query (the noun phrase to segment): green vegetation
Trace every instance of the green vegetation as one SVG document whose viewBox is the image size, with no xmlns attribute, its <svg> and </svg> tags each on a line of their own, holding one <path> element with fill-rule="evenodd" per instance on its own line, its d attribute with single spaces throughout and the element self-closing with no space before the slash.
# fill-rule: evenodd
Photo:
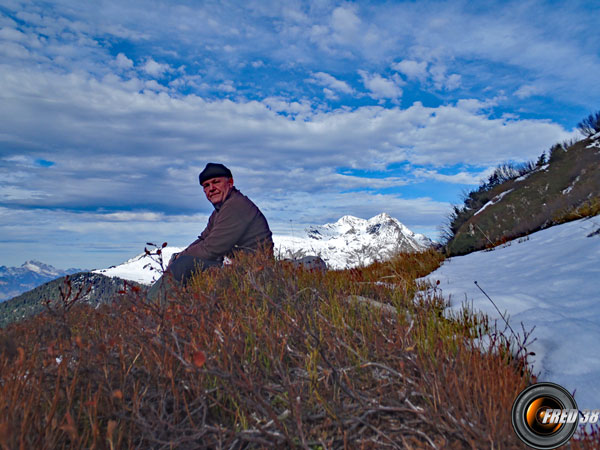
<svg viewBox="0 0 600 450">
<path fill-rule="evenodd" d="M 74 301 L 79 290 L 64 288 L 62 296 L 50 304 L 49 311 L 0 329 L 0 447 L 5 448 L 343 448 L 513 448 L 521 445 L 511 428 L 509 411 L 516 395 L 531 381 L 523 351 L 514 356 L 509 349 L 517 344 L 490 326 L 485 319 L 465 313 L 451 320 L 443 315 L 445 305 L 434 286 L 418 286 L 415 280 L 438 267 L 443 257 L 432 251 L 419 254 L 401 254 L 388 262 L 346 271 L 310 272 L 258 255 L 237 259 L 234 265 L 197 276 L 187 289 L 173 288 L 160 304 L 147 304 L 143 291 L 135 285 L 120 294 L 117 302 L 96 307 Z M 592 437 L 574 448 L 592 448 Z"/>
</svg>

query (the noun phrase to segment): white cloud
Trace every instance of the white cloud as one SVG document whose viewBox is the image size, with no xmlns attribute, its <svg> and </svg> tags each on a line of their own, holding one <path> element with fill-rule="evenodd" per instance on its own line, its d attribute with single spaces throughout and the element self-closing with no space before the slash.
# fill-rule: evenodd
<svg viewBox="0 0 600 450">
<path fill-rule="evenodd" d="M 360 9 L 358 5 L 347 4 L 327 11 L 322 11 L 325 16 L 325 20 L 318 16 L 312 16 L 313 24 L 309 23 L 300 28 L 296 24 L 292 27 L 296 31 L 292 34 L 296 40 L 307 36 L 310 42 L 316 44 L 318 49 L 328 55 L 350 59 L 361 56 L 375 55 L 383 45 L 382 38 L 377 27 L 364 23 L 359 16 Z M 309 52 L 302 55 L 311 59 L 315 56 Z M 317 67 L 322 65 L 317 59 Z"/>
<path fill-rule="evenodd" d="M 392 68 L 405 75 L 409 79 L 416 79 L 422 81 L 426 78 L 428 73 L 427 70 L 428 63 L 424 61 L 420 62 L 415 61 L 411 60 L 404 60 L 400 62 L 393 64 Z"/>
<path fill-rule="evenodd" d="M 456 74 L 452 74 L 447 77 L 447 78 L 445 82 L 445 88 L 448 90 L 454 90 L 460 87 L 461 85 L 461 75 Z"/>
<path fill-rule="evenodd" d="M 413 173 L 416 177 L 420 177 L 448 183 L 457 184 L 478 185 L 480 181 L 490 174 L 490 168 L 479 172 L 473 173 L 465 171 L 461 171 L 455 174 L 443 174 L 435 170 L 419 169 L 415 169 Z"/>
<path fill-rule="evenodd" d="M 349 6 L 344 6 L 342 7 L 338 7 L 333 10 L 331 17 L 331 26 L 333 30 L 335 40 L 344 43 L 349 42 L 353 42 L 360 38 L 358 33 L 360 24 L 361 22 L 356 13 L 354 8 Z"/>
<path fill-rule="evenodd" d="M 16 43 L 8 42 L 0 46 L 0 52 L 5 58 L 10 59 L 28 59 L 31 55 L 29 51 L 25 47 L 21 45 Z"/>
<path fill-rule="evenodd" d="M 498 98 L 488 99 L 484 101 L 477 99 L 461 99 L 457 101 L 456 106 L 457 108 L 473 113 L 477 113 L 483 110 L 490 109 L 498 105 L 499 101 L 502 97 Z"/>
<path fill-rule="evenodd" d="M 337 91 L 348 94 L 353 94 L 353 89 L 345 82 L 337 79 L 331 75 L 323 72 L 312 73 L 310 80 L 309 78 L 308 81 L 314 83 L 324 86 L 332 91 Z"/>
<path fill-rule="evenodd" d="M 216 90 L 217 89 L 223 92 L 231 93 L 236 91 L 233 81 L 229 80 L 228 80 L 216 86 Z"/>
<path fill-rule="evenodd" d="M 339 97 L 335 92 L 328 88 L 323 88 L 323 93 L 324 93 L 326 98 L 330 100 L 338 100 L 339 98 Z"/>
<path fill-rule="evenodd" d="M 23 187 L 15 186 L 7 185 L 9 186 L 0 186 L 2 194 L 2 197 L 5 202 L 12 202 L 17 203 L 33 201 L 34 202 L 43 201 L 47 200 L 51 195 L 45 192 L 32 189 L 27 187 Z"/>
<path fill-rule="evenodd" d="M 434 86 L 438 90 L 454 90 L 460 87 L 461 79 L 461 75 L 455 74 L 447 75 L 447 70 L 445 66 L 441 65 L 433 65 L 429 70 Z"/>
<path fill-rule="evenodd" d="M 528 84 L 520 86 L 515 92 L 514 95 L 519 98 L 521 99 L 525 99 L 535 95 L 538 95 L 542 93 L 542 89 L 538 86 Z"/>
<path fill-rule="evenodd" d="M 142 67 L 143 71 L 150 75 L 154 77 L 160 77 L 164 74 L 172 70 L 168 64 L 158 63 L 153 58 L 149 58 L 146 62 Z"/>
<path fill-rule="evenodd" d="M 365 71 L 360 70 L 359 73 L 365 86 L 370 92 L 370 96 L 376 99 L 387 99 L 396 100 L 400 98 L 403 92 L 396 82 L 396 81 L 385 78 L 378 74 L 371 74 Z"/>
<path fill-rule="evenodd" d="M 4 27 L 0 29 L 0 39 L 2 40 L 19 42 L 23 42 L 27 40 L 27 36 L 22 32 L 14 28 L 10 27 Z"/>
<path fill-rule="evenodd" d="M 146 80 L 144 84 L 145 89 L 152 91 L 160 92 L 164 92 L 168 91 L 168 88 L 160 84 L 155 80 Z"/>
<path fill-rule="evenodd" d="M 116 63 L 118 67 L 124 70 L 133 68 L 133 61 L 126 56 L 125 54 L 121 53 L 119 53 L 116 58 Z"/>
<path fill-rule="evenodd" d="M 311 113 L 312 109 L 309 103 L 305 101 L 297 102 L 299 101 L 291 101 L 287 99 L 279 97 L 270 97 L 263 100 L 262 104 L 263 103 L 271 110 L 278 113 L 286 113 L 288 114 L 305 116 Z"/>
</svg>

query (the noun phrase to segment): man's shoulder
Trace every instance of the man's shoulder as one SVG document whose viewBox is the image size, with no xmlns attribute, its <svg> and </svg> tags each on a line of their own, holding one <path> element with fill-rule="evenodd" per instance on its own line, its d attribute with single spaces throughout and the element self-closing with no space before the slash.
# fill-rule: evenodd
<svg viewBox="0 0 600 450">
<path fill-rule="evenodd" d="M 245 217 L 249 217 L 260 211 L 256 205 L 251 200 L 236 189 L 237 190 L 231 192 L 227 198 L 222 204 L 218 210 L 217 215 L 222 218 L 227 217 L 232 217 L 236 218 Z"/>
<path fill-rule="evenodd" d="M 256 207 L 256 205 L 246 196 L 237 189 L 236 189 L 231 192 L 228 198 L 224 203 L 224 205 L 230 205 L 228 206 L 239 205 L 244 205 Z"/>
</svg>

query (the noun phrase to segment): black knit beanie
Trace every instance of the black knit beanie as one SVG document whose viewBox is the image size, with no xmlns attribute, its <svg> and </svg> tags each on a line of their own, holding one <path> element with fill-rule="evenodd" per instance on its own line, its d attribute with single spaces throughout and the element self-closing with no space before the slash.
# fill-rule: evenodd
<svg viewBox="0 0 600 450">
<path fill-rule="evenodd" d="M 213 178 L 220 177 L 225 177 L 232 178 L 232 173 L 227 167 L 222 164 L 216 163 L 208 163 L 204 169 L 199 175 L 199 181 L 201 185 L 206 181 Z"/>
</svg>

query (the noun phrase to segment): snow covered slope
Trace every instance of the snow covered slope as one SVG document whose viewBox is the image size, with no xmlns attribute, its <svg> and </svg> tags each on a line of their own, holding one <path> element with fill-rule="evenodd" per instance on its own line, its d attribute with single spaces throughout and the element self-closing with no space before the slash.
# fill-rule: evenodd
<svg viewBox="0 0 600 450">
<path fill-rule="evenodd" d="M 441 267 L 426 278 L 431 281 L 439 280 L 443 294 L 450 297 L 452 310 L 459 310 L 465 299 L 477 311 L 482 311 L 502 325 L 502 320 L 494 307 L 475 285 L 474 280 L 483 288 L 509 320 L 512 328 L 517 332 L 521 331 L 521 322 L 528 331 L 535 327 L 532 337 L 538 339 L 527 348 L 536 353 L 532 360 L 535 373 L 539 373 L 540 380 L 558 383 L 573 393 L 580 409 L 600 409 L 600 291 L 598 283 L 600 277 L 600 216 L 590 219 L 571 222 L 531 234 L 528 238 L 511 241 L 506 246 L 447 259 Z"/>
<path fill-rule="evenodd" d="M 102 274 L 106 276 L 119 278 L 144 284 L 151 284 L 159 278 L 162 273 L 161 265 L 156 259 L 156 255 L 152 258 L 148 256 L 144 252 L 119 265 L 104 269 L 95 270 L 92 272 Z M 172 255 L 183 250 L 183 248 L 175 247 L 167 247 L 162 250 L 163 266 L 166 267 Z"/>
<path fill-rule="evenodd" d="M 427 237 L 414 233 L 397 220 L 384 213 L 367 220 L 351 216 L 345 216 L 334 223 L 309 227 L 300 236 L 273 236 L 276 255 L 281 258 L 292 258 L 308 254 L 321 256 L 330 268 L 337 269 L 356 266 L 387 258 L 398 251 L 419 251 L 433 244 Z M 160 266 L 143 253 L 120 265 L 94 271 L 106 275 L 134 281 L 145 284 L 150 284 L 160 276 Z M 183 249 L 176 247 L 166 247 L 163 251 L 164 264 L 167 264 L 172 254 Z M 144 267 L 149 264 L 152 269 Z"/>
</svg>

